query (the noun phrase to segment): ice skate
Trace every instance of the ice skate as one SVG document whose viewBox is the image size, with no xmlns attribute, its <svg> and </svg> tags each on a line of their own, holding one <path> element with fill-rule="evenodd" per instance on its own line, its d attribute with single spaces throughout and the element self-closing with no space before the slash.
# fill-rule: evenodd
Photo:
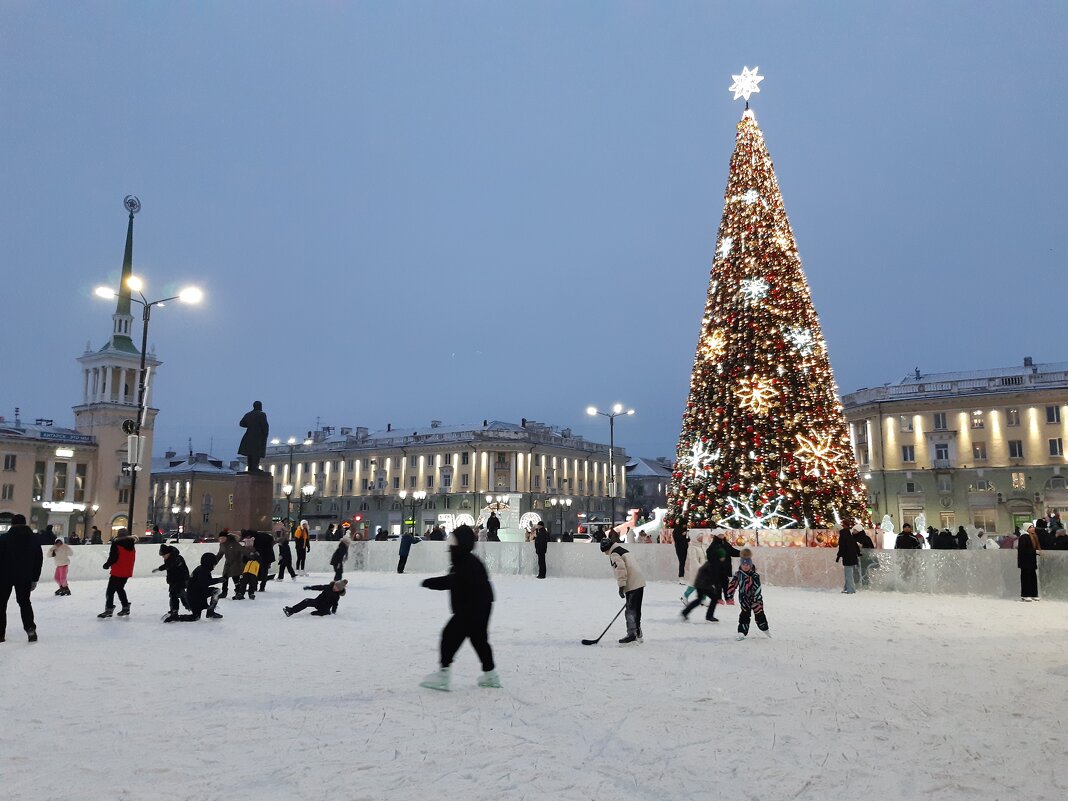
<svg viewBox="0 0 1068 801">
<path fill-rule="evenodd" d="M 114 613 L 114 609 L 110 607 L 105 609 L 102 613 L 98 614 L 97 618 L 103 619 L 112 617 Z"/>
<path fill-rule="evenodd" d="M 498 675 L 495 670 L 491 670 L 482 673 L 479 678 L 477 683 L 479 687 L 486 688 L 501 688 L 501 683 Z"/>
<path fill-rule="evenodd" d="M 642 631 L 639 627 L 636 634 L 636 640 L 638 644 L 644 643 L 644 640 Z"/>
<path fill-rule="evenodd" d="M 174 622 L 178 620 L 180 615 L 175 611 L 170 611 L 161 618 L 162 622 L 167 623 Z"/>
<path fill-rule="evenodd" d="M 223 615 L 212 610 L 207 612 L 207 618 L 212 619 L 222 619 Z"/>
<path fill-rule="evenodd" d="M 31 629 L 27 631 L 28 638 L 28 642 L 33 643 L 38 641 L 38 637 L 36 629 Z"/>
<path fill-rule="evenodd" d="M 293 612 L 292 608 L 285 606 L 287 607 L 283 607 L 283 611 L 286 616 L 287 617 L 288 617 L 292 616 Z"/>
<path fill-rule="evenodd" d="M 715 617 L 706 617 L 704 622 L 711 623 L 718 623 L 719 619 Z"/>
<path fill-rule="evenodd" d="M 740 633 L 736 635 L 736 639 L 737 641 L 741 641 L 746 639 L 747 635 Z"/>
<path fill-rule="evenodd" d="M 130 611 L 131 607 L 130 604 L 124 604 L 121 609 L 117 614 L 117 616 L 122 617 L 126 617 L 130 615 Z"/>
<path fill-rule="evenodd" d="M 419 685 L 425 688 L 448 692 L 450 689 L 450 669 L 447 667 L 443 667 L 436 672 L 428 675 Z"/>
<path fill-rule="evenodd" d="M 771 639 L 773 637 L 772 636 L 769 630 L 764 630 L 763 633 L 767 638 Z"/>
<path fill-rule="evenodd" d="M 63 594 L 63 589 L 64 588 L 60 587 L 55 591 L 54 595 L 59 596 Z"/>
<path fill-rule="evenodd" d="M 638 643 L 638 637 L 634 634 L 629 634 L 618 641 L 620 645 L 624 645 L 624 646 Z"/>
</svg>

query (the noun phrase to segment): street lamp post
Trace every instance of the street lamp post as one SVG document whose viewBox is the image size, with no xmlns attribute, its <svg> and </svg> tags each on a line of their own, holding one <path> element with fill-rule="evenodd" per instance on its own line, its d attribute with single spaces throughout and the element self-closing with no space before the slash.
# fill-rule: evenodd
<svg viewBox="0 0 1068 801">
<path fill-rule="evenodd" d="M 616 488 L 614 458 L 614 419 L 619 416 L 630 416 L 636 414 L 634 409 L 625 409 L 621 403 L 615 403 L 610 412 L 602 411 L 593 406 L 587 407 L 587 414 L 592 416 L 599 415 L 608 417 L 610 426 L 610 480 L 608 484 L 611 507 L 610 519 L 613 528 L 615 526 L 616 510 Z"/>
<path fill-rule="evenodd" d="M 290 516 L 291 513 L 290 498 L 294 490 L 293 478 L 294 458 L 295 448 L 299 441 L 294 437 L 289 437 L 285 443 L 288 447 L 289 458 L 287 480 L 288 483 L 283 487 L 283 493 L 287 499 L 287 518 L 291 534 L 294 528 L 293 522 Z M 305 438 L 301 444 L 305 446 L 311 445 L 313 441 L 309 438 Z M 277 446 L 283 443 L 277 438 L 271 440 L 271 444 Z M 288 492 L 285 490 L 288 486 Z"/>
<path fill-rule="evenodd" d="M 183 530 L 183 524 L 187 525 L 189 516 L 192 510 L 190 505 L 182 506 L 178 504 L 174 504 L 171 508 L 172 515 L 174 515 L 176 522 L 176 539 L 180 541 Z"/>
<path fill-rule="evenodd" d="M 288 483 L 282 486 L 282 492 L 286 499 L 287 505 L 286 518 L 289 524 L 292 534 L 293 526 L 293 521 L 291 517 L 291 512 L 292 496 L 295 488 L 293 484 L 288 484 Z"/>
<path fill-rule="evenodd" d="M 298 511 L 298 518 L 303 519 L 303 510 L 305 502 L 311 499 L 316 490 L 315 485 L 308 483 L 300 488 L 300 495 Z"/>
<path fill-rule="evenodd" d="M 89 525 L 100 507 L 98 503 L 94 503 L 90 506 L 87 506 L 83 511 L 83 538 L 82 536 L 83 545 L 89 538 Z"/>
<path fill-rule="evenodd" d="M 553 497 L 550 501 L 551 506 L 558 510 L 558 530 L 557 535 L 561 536 L 563 533 L 565 509 L 569 510 L 573 502 L 571 498 L 560 499 Z"/>
<path fill-rule="evenodd" d="M 414 533 L 416 527 L 415 522 L 415 511 L 418 506 L 421 506 L 423 500 L 427 497 L 427 493 L 422 490 L 416 490 L 409 494 L 411 499 L 407 504 L 411 509 L 411 520 L 412 518 L 411 532 Z M 402 507 L 406 500 L 409 496 L 408 490 L 400 490 L 398 494 L 402 502 Z"/>
<path fill-rule="evenodd" d="M 132 430 L 125 432 L 137 437 L 138 449 L 140 449 L 140 438 L 145 409 L 146 375 L 146 356 L 149 324 L 152 308 L 174 300 L 189 304 L 199 303 L 203 297 L 202 291 L 195 287 L 186 287 L 176 295 L 151 301 L 146 298 L 142 291 L 144 284 L 140 278 L 131 274 L 126 281 L 126 288 L 138 294 L 139 298 L 131 296 L 130 300 L 142 306 L 142 338 L 139 369 L 137 414 Z M 136 499 L 137 476 L 144 454 L 136 453 L 136 459 L 130 459 L 130 488 L 127 521 L 127 531 L 134 535 L 134 515 Z M 140 200 L 133 196 L 127 196 L 123 203 L 129 214 L 131 232 L 134 215 L 141 210 Z M 118 297 L 120 293 L 109 287 L 100 286 L 94 292 L 100 298 L 112 300 Z M 127 246 L 127 260 L 131 259 L 130 243 L 133 241 L 128 237 Z"/>
</svg>

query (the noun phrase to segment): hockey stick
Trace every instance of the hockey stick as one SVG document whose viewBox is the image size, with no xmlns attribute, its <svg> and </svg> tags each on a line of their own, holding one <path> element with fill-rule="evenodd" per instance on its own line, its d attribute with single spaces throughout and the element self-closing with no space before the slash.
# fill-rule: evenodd
<svg viewBox="0 0 1068 801">
<path fill-rule="evenodd" d="M 599 642 L 626 608 L 626 603 L 616 614 L 600 636 L 593 640 L 585 639 L 581 641 L 583 645 L 593 645 Z"/>
</svg>

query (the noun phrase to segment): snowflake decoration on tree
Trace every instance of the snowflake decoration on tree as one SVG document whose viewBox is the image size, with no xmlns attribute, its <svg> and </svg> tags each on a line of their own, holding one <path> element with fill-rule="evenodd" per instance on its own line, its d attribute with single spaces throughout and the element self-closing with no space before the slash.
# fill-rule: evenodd
<svg viewBox="0 0 1068 801">
<path fill-rule="evenodd" d="M 727 257 L 730 253 L 733 247 L 733 237 L 727 236 L 721 241 L 719 249 L 719 256 L 723 258 Z"/>
<path fill-rule="evenodd" d="M 805 472 L 809 475 L 816 477 L 828 472 L 843 455 L 843 453 L 834 442 L 833 434 L 829 433 L 817 434 L 810 438 L 800 434 L 795 435 L 800 447 L 794 453 L 795 457 L 806 466 Z"/>
<path fill-rule="evenodd" d="M 694 441 L 690 451 L 679 458 L 679 464 L 689 466 L 694 477 L 698 477 L 705 467 L 716 461 L 720 458 L 720 450 L 709 448 L 707 444 L 698 439 Z"/>
<path fill-rule="evenodd" d="M 756 189 L 749 189 L 743 194 L 741 198 L 747 205 L 751 205 L 757 202 L 760 198 L 760 196 Z"/>
<path fill-rule="evenodd" d="M 814 344 L 814 338 L 810 330 L 801 328 L 791 328 L 786 330 L 784 337 L 792 344 L 799 354 L 807 356 L 812 354 Z"/>
<path fill-rule="evenodd" d="M 718 361 L 722 356 L 726 348 L 726 339 L 721 329 L 714 329 L 702 341 L 700 352 L 702 358 L 708 361 Z"/>
<path fill-rule="evenodd" d="M 740 284 L 740 290 L 746 303 L 754 303 L 764 298 L 767 294 L 769 287 L 767 281 L 762 278 L 748 278 L 742 280 Z"/>
<path fill-rule="evenodd" d="M 765 76 L 758 76 L 759 67 L 755 67 L 751 70 L 745 65 L 740 75 L 732 75 L 733 82 L 728 91 L 733 92 L 733 101 L 743 97 L 748 104 L 751 94 L 760 93 L 759 83 L 764 80 Z"/>
<path fill-rule="evenodd" d="M 747 409 L 755 414 L 765 415 L 775 403 L 777 392 L 772 381 L 761 376 L 757 375 L 742 380 L 741 385 L 735 389 L 735 394 L 741 407 Z"/>
<path fill-rule="evenodd" d="M 797 525 L 797 520 L 782 512 L 781 507 L 783 500 L 780 496 L 760 505 L 758 495 L 754 493 L 746 500 L 728 496 L 725 501 L 728 505 L 729 516 L 717 522 L 719 527 L 757 530 L 789 528 Z"/>
</svg>

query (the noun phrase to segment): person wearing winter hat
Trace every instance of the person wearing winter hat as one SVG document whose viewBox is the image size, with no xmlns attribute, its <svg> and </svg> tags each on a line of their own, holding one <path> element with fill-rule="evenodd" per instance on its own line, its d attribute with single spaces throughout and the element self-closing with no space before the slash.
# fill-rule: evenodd
<svg viewBox="0 0 1068 801">
<path fill-rule="evenodd" d="M 11 593 L 14 591 L 24 629 L 30 642 L 36 642 L 38 638 L 30 596 L 38 583 L 43 564 L 43 550 L 34 542 L 34 534 L 26 522 L 25 515 L 15 514 L 12 518 L 10 528 L 0 536 L 0 642 L 5 641 L 7 608 Z"/>
<path fill-rule="evenodd" d="M 608 555 L 617 582 L 619 597 L 625 599 L 626 605 L 625 617 L 627 628 L 627 635 L 618 641 L 622 645 L 644 642 L 641 626 L 642 604 L 646 583 L 639 567 L 630 552 L 619 543 L 607 538 L 599 544 L 600 550 Z"/>
<path fill-rule="evenodd" d="M 293 539 L 296 551 L 296 570 L 301 575 L 308 575 L 305 566 L 307 553 L 310 552 L 310 534 L 309 525 L 307 520 L 301 520 L 294 530 L 293 535 Z"/>
<path fill-rule="evenodd" d="M 164 617 L 163 622 L 173 622 L 178 620 L 179 602 L 189 610 L 189 604 L 186 594 L 186 589 L 190 576 L 189 571 L 184 559 L 176 547 L 162 544 L 159 552 L 165 561 L 151 572 L 166 572 L 166 577 L 169 593 L 169 613 Z"/>
<path fill-rule="evenodd" d="M 117 537 L 111 540 L 108 558 L 103 565 L 103 569 L 110 570 L 106 593 L 106 601 L 105 610 L 97 616 L 103 619 L 112 617 L 114 613 L 114 600 L 116 593 L 122 606 L 117 616 L 124 617 L 129 615 L 131 606 L 125 590 L 126 583 L 133 574 L 136 561 L 136 538 L 129 535 L 127 529 L 121 528 Z"/>
<path fill-rule="evenodd" d="M 56 538 L 55 542 L 49 552 L 48 556 L 54 559 L 55 563 L 54 579 L 58 586 L 55 596 L 67 596 L 71 595 L 68 583 L 68 572 L 72 554 L 72 548 L 63 542 L 62 538 Z"/>
<path fill-rule="evenodd" d="M 321 591 L 319 595 L 313 599 L 308 597 L 292 607 L 287 606 L 282 609 L 287 618 L 309 607 L 316 608 L 311 614 L 317 616 L 324 616 L 337 613 L 340 597 L 346 595 L 347 580 L 343 579 L 326 584 L 305 586 L 304 590 L 317 590 Z"/>
<path fill-rule="evenodd" d="M 190 622 L 199 620 L 204 612 L 209 619 L 220 619 L 224 616 L 214 611 L 222 592 L 214 586 L 224 581 L 223 577 L 212 577 L 212 571 L 218 561 L 217 555 L 210 553 L 203 553 L 201 557 L 199 566 L 194 569 L 187 585 L 186 592 L 189 614 L 177 616 L 177 621 Z"/>
<path fill-rule="evenodd" d="M 740 568 L 730 582 L 727 590 L 729 597 L 733 599 L 734 593 L 738 593 L 740 610 L 737 640 L 744 640 L 749 632 L 751 612 L 755 617 L 757 626 L 767 637 L 771 637 L 767 620 L 764 611 L 760 578 L 752 559 L 752 551 L 745 547 L 741 552 Z"/>
<path fill-rule="evenodd" d="M 453 615 L 442 631 L 440 645 L 440 670 L 426 677 L 421 686 L 431 689 L 446 691 L 450 689 L 450 665 L 464 640 L 469 639 L 481 662 L 483 672 L 478 681 L 478 687 L 497 688 L 501 686 L 495 667 L 492 649 L 488 639 L 488 626 L 494 599 L 493 590 L 483 563 L 473 554 L 476 537 L 470 526 L 462 525 L 455 528 L 447 540 L 451 562 L 451 571 L 446 575 L 427 579 L 422 582 L 423 587 L 434 590 L 449 590 Z"/>
</svg>

